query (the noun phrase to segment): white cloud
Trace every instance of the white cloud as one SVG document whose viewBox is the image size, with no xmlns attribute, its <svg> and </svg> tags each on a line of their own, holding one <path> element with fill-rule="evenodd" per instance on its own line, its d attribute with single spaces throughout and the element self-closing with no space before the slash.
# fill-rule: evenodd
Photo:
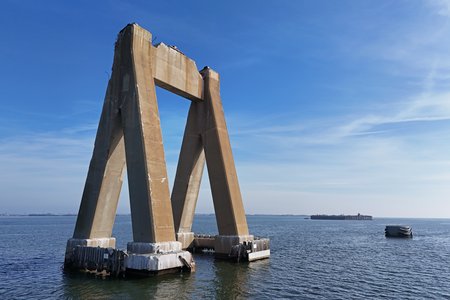
<svg viewBox="0 0 450 300">
<path fill-rule="evenodd" d="M 426 3 L 438 14 L 443 16 L 448 17 L 450 16 L 450 1 L 448 0 L 427 0 Z"/>
</svg>

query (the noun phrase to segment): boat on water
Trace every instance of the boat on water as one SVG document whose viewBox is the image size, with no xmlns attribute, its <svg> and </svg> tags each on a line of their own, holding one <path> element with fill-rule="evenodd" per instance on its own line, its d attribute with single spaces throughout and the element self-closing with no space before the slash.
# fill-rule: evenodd
<svg viewBox="0 0 450 300">
<path fill-rule="evenodd" d="M 358 213 L 357 215 L 326 215 L 322 214 L 312 215 L 310 216 L 311 220 L 373 220 L 373 217 L 369 215 L 362 215 Z"/>
<path fill-rule="evenodd" d="M 413 237 L 412 228 L 411 226 L 403 225 L 387 225 L 385 229 L 385 236 L 388 237 L 410 238 L 412 238 Z"/>
</svg>

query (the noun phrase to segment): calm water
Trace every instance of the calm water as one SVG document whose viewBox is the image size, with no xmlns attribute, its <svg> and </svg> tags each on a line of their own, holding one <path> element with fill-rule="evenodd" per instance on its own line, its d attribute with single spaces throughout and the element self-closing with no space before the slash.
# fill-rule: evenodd
<svg viewBox="0 0 450 300">
<path fill-rule="evenodd" d="M 129 280 L 115 280 L 81 274 L 66 274 L 61 270 L 67 238 L 71 236 L 74 227 L 75 217 L 0 217 L 0 299 L 25 298 L 43 298 L 150 299 L 154 298 L 175 299 L 246 299 L 294 298 L 301 299 L 352 299 L 375 298 L 399 299 L 450 298 L 450 220 L 390 219 L 379 219 L 372 221 L 326 221 L 308 220 L 295 216 L 248 216 L 251 233 L 271 238 L 271 259 L 250 264 L 235 264 L 216 260 L 210 255 L 196 255 L 197 272 L 192 274 L 176 274 L 150 278 Z M 385 224 L 412 224 L 415 237 L 411 239 L 386 239 L 383 234 Z M 118 216 L 114 230 L 119 247 L 125 247 L 127 241 L 131 241 L 131 224 L 128 216 Z M 216 233 L 214 216 L 196 216 L 195 231 L 201 233 Z"/>
</svg>

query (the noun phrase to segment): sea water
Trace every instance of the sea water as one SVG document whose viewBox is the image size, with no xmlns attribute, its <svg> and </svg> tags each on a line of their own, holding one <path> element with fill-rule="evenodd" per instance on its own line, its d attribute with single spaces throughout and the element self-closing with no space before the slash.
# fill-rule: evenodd
<svg viewBox="0 0 450 300">
<path fill-rule="evenodd" d="M 195 255 L 197 270 L 193 274 L 182 273 L 139 279 L 118 279 L 106 278 L 80 273 L 65 273 L 62 268 L 66 243 L 73 233 L 76 216 L 26 217 L 0 217 L 0 299 L 155 299 L 337 299 L 403 299 L 450 298 L 450 219 L 375 219 L 371 221 L 344 221 L 310 220 L 300 216 L 247 216 L 251 234 L 271 238 L 271 259 L 239 264 L 214 259 L 211 254 Z M 114 231 L 118 247 L 126 249 L 126 243 L 132 240 L 130 216 L 117 216 Z M 387 224 L 403 224 L 413 226 L 414 239 L 385 239 L 384 229 Z M 214 215 L 197 215 L 193 228 L 196 233 L 218 233 Z"/>
</svg>

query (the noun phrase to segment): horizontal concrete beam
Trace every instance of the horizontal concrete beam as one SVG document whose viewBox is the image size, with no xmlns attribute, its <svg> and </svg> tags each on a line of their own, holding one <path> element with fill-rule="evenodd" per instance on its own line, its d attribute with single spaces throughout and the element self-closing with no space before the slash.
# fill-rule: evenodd
<svg viewBox="0 0 450 300">
<path fill-rule="evenodd" d="M 185 98 L 195 101 L 203 101 L 203 80 L 194 61 L 189 58 L 173 47 L 168 46 L 163 43 L 161 43 L 156 46 L 152 46 L 152 70 L 156 85 Z"/>
</svg>

